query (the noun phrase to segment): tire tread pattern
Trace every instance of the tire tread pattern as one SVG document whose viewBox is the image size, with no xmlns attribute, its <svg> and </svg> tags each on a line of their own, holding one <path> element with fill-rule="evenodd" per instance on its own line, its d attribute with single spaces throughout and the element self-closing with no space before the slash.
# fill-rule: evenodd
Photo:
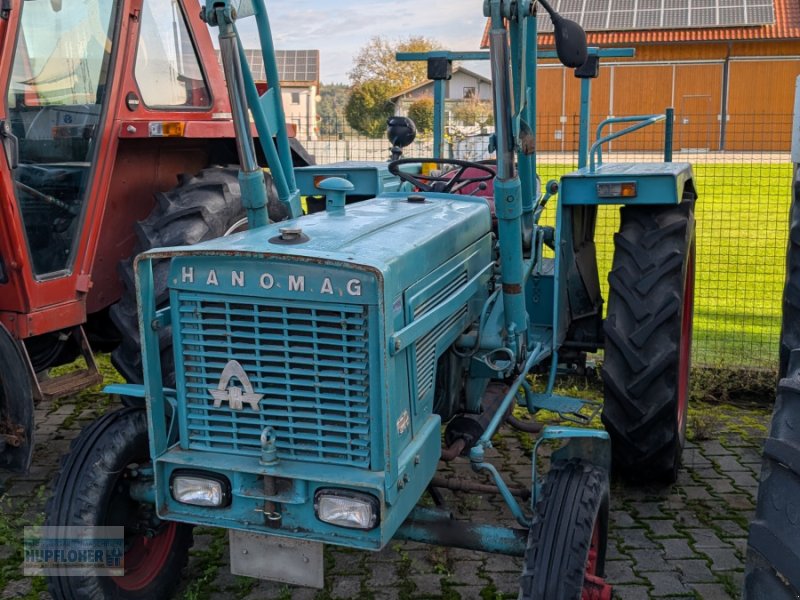
<svg viewBox="0 0 800 600">
<path fill-rule="evenodd" d="M 602 575 L 604 566 L 606 533 L 608 520 L 609 485 L 607 471 L 578 459 L 553 463 L 546 478 L 529 533 L 522 574 L 520 580 L 520 600 L 580 600 L 587 560 L 596 521 L 602 529 L 598 560 L 598 574 Z"/>
<path fill-rule="evenodd" d="M 119 473 L 126 465 L 142 459 L 134 454 L 148 455 L 146 412 L 139 408 L 124 408 L 106 414 L 88 426 L 72 441 L 69 452 L 62 458 L 51 496 L 46 503 L 46 526 L 89 526 L 106 525 L 102 515 Z M 188 551 L 192 544 L 192 526 L 179 524 L 175 541 L 162 572 L 149 587 L 137 593 L 125 593 L 116 586 L 111 577 L 85 576 L 48 578 L 48 589 L 54 600 L 72 600 L 78 598 L 126 598 L 133 599 L 168 598 L 178 583 L 180 573 L 188 564 Z"/>
<path fill-rule="evenodd" d="M 800 347 L 800 167 L 795 166 L 793 193 L 793 197 L 790 208 L 789 221 L 789 233 L 787 245 L 786 266 L 786 276 L 783 295 L 782 317 L 782 324 L 780 337 L 779 380 L 786 377 L 791 350 Z"/>
<path fill-rule="evenodd" d="M 673 481 L 676 475 L 683 443 L 683 432 L 679 431 L 675 416 L 678 404 L 678 375 L 684 287 L 687 263 L 694 239 L 693 201 L 688 200 L 676 206 L 628 206 L 621 208 L 621 229 L 615 236 L 615 253 L 610 274 L 608 311 L 604 326 L 606 345 L 602 374 L 605 388 L 605 400 L 602 419 L 611 436 L 615 470 L 632 478 Z"/>
<path fill-rule="evenodd" d="M 137 243 L 133 256 L 153 248 L 194 244 L 206 240 L 222 236 L 233 224 L 244 216 L 241 199 L 237 167 L 210 167 L 191 177 L 183 176 L 178 178 L 178 185 L 170 191 L 156 194 L 156 204 L 152 213 L 136 225 Z M 142 384 L 143 371 L 137 309 L 133 257 L 121 262 L 119 270 L 124 292 L 120 301 L 110 308 L 110 317 L 121 333 L 122 343 L 112 352 L 112 363 L 128 382 Z M 171 341 L 171 327 L 166 327 L 159 331 L 159 337 L 164 385 L 175 388 L 174 369 Z M 154 279 L 157 305 L 161 306 L 168 301 L 168 264 L 164 261 L 154 265 Z"/>
<path fill-rule="evenodd" d="M 780 380 L 769 435 L 765 443 L 755 516 L 750 526 L 747 551 L 744 598 L 749 599 L 779 600 L 800 597 L 800 428 L 800 347 L 790 353 L 786 377 Z"/>
</svg>

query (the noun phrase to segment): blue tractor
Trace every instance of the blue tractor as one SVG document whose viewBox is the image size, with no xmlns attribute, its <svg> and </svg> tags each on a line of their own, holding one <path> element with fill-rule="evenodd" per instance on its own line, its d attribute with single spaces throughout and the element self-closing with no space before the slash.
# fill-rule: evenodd
<svg viewBox="0 0 800 600">
<path fill-rule="evenodd" d="M 382 167 L 357 163 L 292 170 L 270 29 L 264 0 L 215 0 L 203 9 L 208 24 L 217 27 L 242 166 L 239 179 L 250 229 L 193 246 L 157 249 L 138 256 L 136 270 L 145 385 L 113 386 L 110 391 L 130 397 L 129 407 L 103 416 L 81 433 L 65 460 L 48 510 L 47 526 L 124 526 L 124 575 L 50 576 L 53 597 L 168 598 L 186 561 L 194 524 L 230 529 L 231 567 L 236 574 L 320 587 L 324 543 L 377 551 L 395 538 L 524 556 L 519 597 L 526 599 L 610 598 L 603 574 L 608 524 L 609 468 L 645 479 L 674 480 L 684 439 L 691 339 L 695 188 L 690 165 L 671 162 L 669 133 L 663 163 L 603 164 L 601 146 L 623 131 L 581 145 L 579 170 L 538 190 L 535 153 L 536 12 L 546 9 L 554 22 L 558 58 L 590 77 L 597 67 L 580 26 L 557 15 L 544 0 L 487 0 L 496 130 L 492 143 L 497 159 L 488 164 L 440 158 L 398 159 Z M 420 505 L 425 493 L 447 483 L 435 475 L 441 461 L 461 457 L 490 479 L 518 522 L 516 527 L 453 520 L 445 508 Z M 512 486 L 486 457 L 496 431 L 507 423 L 535 434 L 535 454 L 545 442 L 555 444 L 547 474 L 538 472 L 535 455 L 528 494 Z M 584 352 L 605 348 L 603 430 L 586 427 L 600 404 L 555 393 L 556 374 Z M 605 318 L 593 240 L 598 205 L 622 205 Z M 234 23 L 250 13 L 258 25 L 269 88 L 259 96 L 247 67 Z M 248 114 L 253 117 L 287 221 L 268 223 L 264 175 L 256 161 Z M 516 407 L 556 412 L 568 424 L 539 428 L 513 414 Z M 165 339 L 173 344 L 176 388 L 165 387 L 162 367 Z M 155 293 L 162 264 L 168 264 L 169 303 L 160 305 Z M 300 195 L 323 195 L 326 210 L 303 215 Z M 540 218 L 556 192 L 555 227 L 541 225 Z M 535 368 L 546 374 L 540 390 L 528 378 Z M 665 117 L 637 117 L 629 131 Z M 478 193 L 491 185 L 492 203 Z M 586 102 L 583 131 L 589 132 Z"/>
</svg>

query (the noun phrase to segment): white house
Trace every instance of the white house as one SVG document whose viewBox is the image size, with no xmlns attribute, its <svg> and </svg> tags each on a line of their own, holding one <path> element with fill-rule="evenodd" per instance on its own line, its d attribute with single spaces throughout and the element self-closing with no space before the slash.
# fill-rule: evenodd
<svg viewBox="0 0 800 600">
<path fill-rule="evenodd" d="M 446 93 L 445 98 L 449 101 L 472 100 L 476 99 L 489 101 L 492 97 L 491 80 L 484 76 L 456 65 L 453 70 L 451 79 L 445 82 Z M 410 87 L 391 98 L 396 105 L 407 104 L 424 97 L 434 97 L 434 82 L 429 80 Z"/>
<path fill-rule="evenodd" d="M 297 138 L 301 140 L 317 140 L 317 104 L 319 99 L 320 57 L 319 50 L 276 50 L 276 61 L 278 69 L 286 122 L 295 126 Z M 245 54 L 255 81 L 265 81 L 266 77 L 260 49 L 246 49 Z"/>
<path fill-rule="evenodd" d="M 458 104 L 469 102 L 481 102 L 490 103 L 492 96 L 491 79 L 457 65 L 453 70 L 452 76 L 450 80 L 445 81 L 445 101 L 446 129 L 451 133 L 467 134 L 467 130 L 481 132 L 482 128 L 474 123 L 460 123 L 454 116 L 454 110 Z M 418 84 L 407 89 L 392 97 L 391 101 L 395 104 L 395 114 L 405 116 L 414 102 L 424 98 L 434 98 L 434 82 L 429 80 Z"/>
</svg>

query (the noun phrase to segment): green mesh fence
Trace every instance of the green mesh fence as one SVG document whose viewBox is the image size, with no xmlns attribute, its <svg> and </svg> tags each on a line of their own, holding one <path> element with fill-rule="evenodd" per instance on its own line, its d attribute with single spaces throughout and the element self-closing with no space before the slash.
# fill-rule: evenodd
<svg viewBox="0 0 800 600">
<path fill-rule="evenodd" d="M 705 115 L 677 115 L 672 160 L 692 164 L 699 196 L 696 207 L 697 265 L 696 271 L 693 364 L 739 368 L 775 368 L 777 355 L 792 170 L 789 152 L 791 133 L 791 115 L 730 115 L 723 128 L 718 120 Z M 346 126 L 344 119 L 327 120 L 316 130 L 326 132 L 301 141 L 321 164 L 350 160 L 388 160 L 389 142 L 360 136 Z M 537 119 L 538 171 L 543 183 L 577 167 L 578 116 L 541 116 Z M 604 162 L 663 161 L 664 124 L 657 124 L 604 146 Z M 478 128 L 450 128 L 444 155 L 467 159 L 487 158 L 488 133 Z M 613 234 L 619 225 L 619 208 L 601 206 L 596 235 L 601 282 L 607 290 L 606 276 L 613 260 Z M 423 135 L 405 152 L 405 156 L 432 156 L 432 141 Z M 556 207 L 551 203 L 544 220 L 552 222 Z"/>
</svg>

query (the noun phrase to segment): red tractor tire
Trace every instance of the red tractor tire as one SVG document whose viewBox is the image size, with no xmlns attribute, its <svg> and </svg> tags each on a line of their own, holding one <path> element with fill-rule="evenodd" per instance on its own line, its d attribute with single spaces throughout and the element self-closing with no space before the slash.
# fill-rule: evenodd
<svg viewBox="0 0 800 600">
<path fill-rule="evenodd" d="M 22 354 L 21 343 L 13 337 L 6 327 L 0 324 L 0 434 L 5 434 L 0 439 L 0 470 L 23 473 L 29 471 L 34 445 L 34 399 L 26 360 Z"/>
</svg>

